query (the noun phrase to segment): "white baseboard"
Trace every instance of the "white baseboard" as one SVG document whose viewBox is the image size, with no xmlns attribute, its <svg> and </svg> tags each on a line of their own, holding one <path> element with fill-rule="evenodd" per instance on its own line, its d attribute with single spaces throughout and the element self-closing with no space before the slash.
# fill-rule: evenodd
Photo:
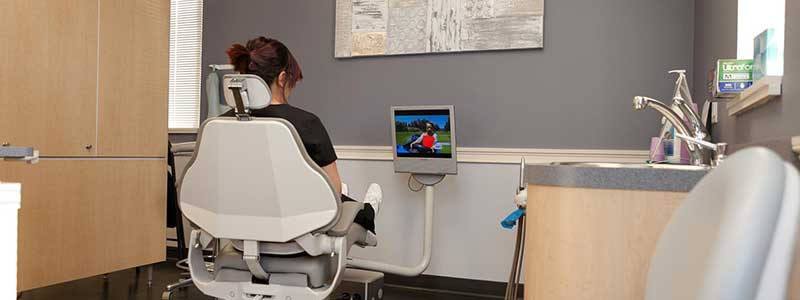
<svg viewBox="0 0 800 300">
<path fill-rule="evenodd" d="M 630 162 L 639 163 L 644 162 L 648 159 L 649 151 L 645 150 L 616 150 L 594 149 L 547 149 L 525 148 L 497 148 L 475 147 L 459 147 L 457 155 L 459 163 L 516 164 L 520 162 L 521 157 L 525 157 L 527 163 L 546 163 L 560 161 L 617 162 Z M 349 160 L 360 160 L 389 161 L 393 160 L 392 146 L 360 146 L 344 145 L 335 147 L 337 155 L 340 159 Z"/>
</svg>

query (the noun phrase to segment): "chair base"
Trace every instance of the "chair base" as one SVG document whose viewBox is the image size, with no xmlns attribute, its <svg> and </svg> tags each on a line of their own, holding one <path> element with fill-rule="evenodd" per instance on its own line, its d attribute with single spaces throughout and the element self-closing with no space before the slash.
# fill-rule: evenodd
<svg viewBox="0 0 800 300">
<path fill-rule="evenodd" d="M 193 285 L 193 282 L 191 278 L 187 278 L 189 279 L 182 279 L 176 283 L 168 285 L 165 290 L 162 294 L 162 300 L 171 300 L 172 295 L 176 290 Z"/>
<path fill-rule="evenodd" d="M 331 299 L 364 300 L 379 300 L 383 299 L 384 274 L 379 272 L 370 271 L 355 269 L 345 269 L 341 283 L 335 290 Z"/>
</svg>

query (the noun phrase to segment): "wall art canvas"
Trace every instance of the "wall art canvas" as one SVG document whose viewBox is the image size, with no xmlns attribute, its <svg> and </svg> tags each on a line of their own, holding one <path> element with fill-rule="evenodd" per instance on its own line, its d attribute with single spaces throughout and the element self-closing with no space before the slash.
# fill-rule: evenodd
<svg viewBox="0 0 800 300">
<path fill-rule="evenodd" d="M 543 48 L 543 38 L 544 0 L 336 0 L 335 41 L 335 57 L 340 58 L 353 57 L 493 50 Z"/>
</svg>

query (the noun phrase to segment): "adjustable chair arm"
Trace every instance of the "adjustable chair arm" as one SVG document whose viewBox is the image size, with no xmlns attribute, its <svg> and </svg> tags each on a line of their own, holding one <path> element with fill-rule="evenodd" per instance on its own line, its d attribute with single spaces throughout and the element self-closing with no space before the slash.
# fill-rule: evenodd
<svg viewBox="0 0 800 300">
<path fill-rule="evenodd" d="M 345 236 L 349 231 L 351 226 L 354 222 L 355 218 L 357 214 L 363 207 L 363 203 L 352 201 L 347 202 L 343 202 L 340 207 L 340 214 L 337 222 L 331 229 L 327 231 L 327 235 L 337 237 Z"/>
</svg>

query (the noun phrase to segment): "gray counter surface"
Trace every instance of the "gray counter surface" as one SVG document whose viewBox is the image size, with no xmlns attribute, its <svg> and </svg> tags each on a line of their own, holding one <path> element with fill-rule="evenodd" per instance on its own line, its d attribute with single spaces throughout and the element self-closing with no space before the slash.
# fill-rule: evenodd
<svg viewBox="0 0 800 300">
<path fill-rule="evenodd" d="M 661 169 L 657 168 L 618 168 L 576 165 L 527 164 L 525 168 L 525 181 L 529 184 L 540 185 L 574 187 L 608 189 L 643 190 L 681 192 L 689 192 L 710 170 Z"/>
</svg>

